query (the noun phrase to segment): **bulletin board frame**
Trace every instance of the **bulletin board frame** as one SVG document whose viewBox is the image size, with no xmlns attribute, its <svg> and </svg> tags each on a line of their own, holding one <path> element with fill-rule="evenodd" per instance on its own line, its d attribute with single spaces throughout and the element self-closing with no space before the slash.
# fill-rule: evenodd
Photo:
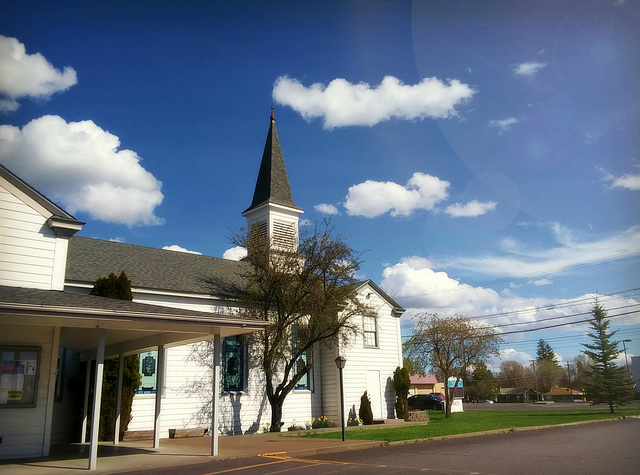
<svg viewBox="0 0 640 475">
<path fill-rule="evenodd" d="M 40 375 L 41 353 L 41 347 L 21 346 L 0 344 L 0 409 L 11 408 L 31 408 L 36 407 L 37 401 L 38 380 Z"/>
</svg>

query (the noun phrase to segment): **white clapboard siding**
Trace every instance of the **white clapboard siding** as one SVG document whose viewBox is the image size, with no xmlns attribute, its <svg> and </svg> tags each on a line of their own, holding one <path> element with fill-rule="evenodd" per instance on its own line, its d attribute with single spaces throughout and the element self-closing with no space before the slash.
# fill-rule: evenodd
<svg viewBox="0 0 640 475">
<path fill-rule="evenodd" d="M 54 278 L 54 263 L 56 244 L 56 237 L 54 233 L 46 224 L 47 218 L 32 208 L 0 186 L 0 249 L 0 285 L 18 286 L 45 289 L 51 289 Z"/>
<path fill-rule="evenodd" d="M 380 412 L 376 417 L 394 418 L 395 393 L 392 386 L 393 371 L 402 364 L 399 319 L 393 316 L 391 305 L 366 285 L 360 292 L 363 299 L 368 295 L 367 303 L 378 311 L 378 348 L 364 348 L 362 335 L 354 338 L 352 344 L 343 351 L 347 363 L 344 373 L 345 395 L 345 418 L 349 418 L 349 408 L 357 416 L 360 404 L 360 398 L 367 388 L 367 370 L 379 370 Z M 190 344 L 166 350 L 167 364 L 160 425 L 162 437 L 168 437 L 168 429 L 208 427 L 210 423 L 211 362 L 195 362 L 189 358 L 192 348 Z M 283 408 L 283 430 L 292 425 L 304 426 L 311 423 L 312 419 L 324 415 L 339 425 L 339 397 L 338 372 L 334 361 L 338 351 L 320 344 L 314 354 L 316 361 L 312 376 L 312 390 L 294 390 L 287 396 Z M 267 429 L 270 422 L 271 409 L 266 397 L 264 375 L 257 361 L 249 361 L 247 383 L 245 391 L 225 393 L 220 386 L 219 434 L 232 435 L 260 432 Z M 132 419 L 127 430 L 134 431 L 153 429 L 155 409 L 155 395 L 136 395 L 133 402 Z M 192 299 L 173 296 L 134 293 L 134 301 L 202 311 L 212 311 L 211 302 L 204 299 Z M 207 380 L 202 386 L 204 393 L 200 394 L 191 391 L 203 378 Z M 362 328 L 362 317 L 354 317 L 358 326 Z"/>
<path fill-rule="evenodd" d="M 343 371 L 344 385 L 345 419 L 349 419 L 349 412 L 353 411 L 353 415 L 358 415 L 361 397 L 366 389 L 370 393 L 378 388 L 371 388 L 367 386 L 367 371 L 379 371 L 379 381 L 381 414 L 374 414 L 374 418 L 395 418 L 395 392 L 392 385 L 393 372 L 398 366 L 402 366 L 402 360 L 400 348 L 400 327 L 399 318 L 392 315 L 392 306 L 371 289 L 366 288 L 359 293 L 363 299 L 368 293 L 370 298 L 365 301 L 377 311 L 378 346 L 374 348 L 365 348 L 363 335 L 359 335 L 343 350 L 343 354 L 347 359 L 346 365 Z M 339 421 L 339 376 L 337 369 L 333 369 L 335 377 L 328 376 L 331 369 L 336 367 L 333 360 L 337 354 L 337 350 L 332 356 L 327 355 L 323 360 L 323 367 L 327 375 L 323 381 L 323 406 L 326 417 Z M 358 325 L 361 329 L 363 322 L 361 317 L 354 317 Z"/>
<path fill-rule="evenodd" d="M 0 434 L 3 440 L 0 446 L 0 459 L 23 457 L 38 457 L 43 455 L 44 433 L 48 389 L 49 391 L 49 376 L 51 368 L 51 355 L 54 331 L 52 327 L 16 326 L 7 326 L 3 329 L 2 342 L 17 346 L 40 347 L 41 351 L 38 372 L 36 407 L 32 408 L 3 408 L 0 412 Z"/>
</svg>

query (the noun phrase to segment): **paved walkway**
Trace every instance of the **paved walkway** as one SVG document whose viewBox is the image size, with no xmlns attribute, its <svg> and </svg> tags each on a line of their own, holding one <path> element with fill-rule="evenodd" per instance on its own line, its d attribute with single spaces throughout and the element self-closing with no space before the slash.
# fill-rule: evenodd
<svg viewBox="0 0 640 475">
<path fill-rule="evenodd" d="M 104 443 L 99 446 L 97 464 L 97 470 L 90 473 L 108 474 L 163 467 L 178 467 L 183 465 L 277 453 L 293 456 L 305 456 L 382 446 L 381 441 L 362 441 L 348 440 L 348 429 L 345 442 L 338 439 L 316 439 L 296 437 L 290 433 L 274 434 L 261 434 L 219 437 L 219 456 L 210 457 L 211 441 L 209 437 L 161 439 L 159 448 L 153 450 L 151 441 L 121 443 L 117 447 L 110 443 Z M 89 447 L 87 443 L 51 447 L 51 457 L 25 460 L 0 461 L 0 474 L 23 475 L 51 475 L 87 471 Z M 387 427 L 396 424 L 408 424 L 401 421 L 389 420 L 384 425 L 368 426 L 366 428 Z"/>
</svg>

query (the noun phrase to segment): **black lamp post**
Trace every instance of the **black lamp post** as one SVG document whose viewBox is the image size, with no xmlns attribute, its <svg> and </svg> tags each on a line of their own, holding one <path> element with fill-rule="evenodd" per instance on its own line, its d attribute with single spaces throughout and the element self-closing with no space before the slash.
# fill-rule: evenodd
<svg viewBox="0 0 640 475">
<path fill-rule="evenodd" d="M 343 377 L 343 370 L 346 364 L 347 359 L 342 356 L 338 356 L 335 360 L 336 365 L 339 370 L 340 386 L 340 400 L 341 408 L 340 408 L 342 436 L 342 441 L 345 441 L 345 431 L 344 408 L 344 400 Z"/>
</svg>

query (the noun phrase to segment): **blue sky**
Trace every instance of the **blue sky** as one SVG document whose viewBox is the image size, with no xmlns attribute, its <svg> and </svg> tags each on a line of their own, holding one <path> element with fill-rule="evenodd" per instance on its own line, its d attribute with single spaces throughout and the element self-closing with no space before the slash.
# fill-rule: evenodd
<svg viewBox="0 0 640 475">
<path fill-rule="evenodd" d="M 503 358 L 529 363 L 539 338 L 547 340 L 564 362 L 580 353 L 586 326 L 581 324 L 596 292 L 608 308 L 619 338 L 634 340 L 627 344 L 629 356 L 640 354 L 640 10 L 637 0 L 475 2 L 345 1 L 304 2 L 110 1 L 20 2 L 0 0 L 0 162 L 84 222 L 82 235 L 156 247 L 173 246 L 221 258 L 231 248 L 228 237 L 245 225 L 240 213 L 250 205 L 272 106 L 296 204 L 305 210 L 302 219 L 312 222 L 333 214 L 332 222 L 354 249 L 364 252 L 360 278 L 371 278 L 407 309 L 404 331 L 411 316 L 423 311 L 479 317 L 504 331 Z"/>
</svg>

